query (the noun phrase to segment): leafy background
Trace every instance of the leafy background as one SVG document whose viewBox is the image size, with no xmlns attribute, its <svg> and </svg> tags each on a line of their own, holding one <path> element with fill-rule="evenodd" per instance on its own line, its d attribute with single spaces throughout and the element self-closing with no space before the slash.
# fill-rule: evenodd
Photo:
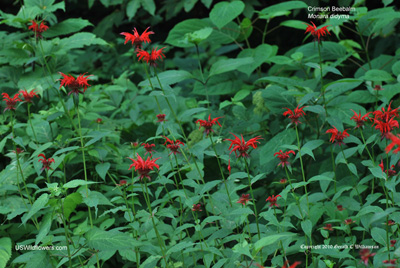
<svg viewBox="0 0 400 268">
<path fill-rule="evenodd" d="M 361 267 L 359 250 L 330 248 L 305 251 L 300 245 L 379 245 L 370 260 L 374 267 L 382 267 L 384 260 L 398 258 L 397 246 L 390 247 L 388 241 L 399 237 L 398 224 L 388 227 L 389 219 L 400 223 L 398 177 L 387 178 L 377 165 L 385 158 L 387 168 L 398 163 L 399 155 L 385 153 L 386 140 L 368 123 L 362 136 L 350 119 L 354 111 L 364 113 L 389 106 L 398 107 L 400 64 L 398 13 L 393 0 L 371 3 L 363 1 L 338 1 L 335 6 L 353 6 L 357 11 L 347 19 L 315 20 L 316 25 L 329 25 L 330 34 L 321 42 L 322 74 L 321 80 L 318 43 L 304 33 L 307 22 L 307 6 L 318 6 L 317 1 L 296 1 L 266 4 L 262 1 L 232 1 L 192 0 L 186 1 L 168 0 L 161 2 L 150 0 L 77 1 L 27 0 L 3 5 L 1 9 L 0 91 L 14 95 L 19 89 L 36 90 L 40 96 L 30 109 L 34 132 L 29 124 L 26 104 L 19 104 L 15 116 L 15 138 L 11 133 L 10 112 L 0 114 L 0 167 L 0 212 L 2 219 L 0 245 L 0 267 L 78 267 L 83 266 L 110 267 L 180 267 L 251 267 L 257 263 L 269 267 L 283 267 L 286 260 L 302 262 L 301 267 Z M 153 90 L 130 44 L 125 44 L 120 32 L 130 32 L 135 26 L 140 33 L 150 26 L 155 33 L 145 49 L 165 47 L 166 58 L 157 67 L 161 86 L 151 69 Z M 149 185 L 154 218 L 150 216 L 140 183 L 128 169 L 135 152 L 144 155 L 144 148 L 132 149 L 131 142 L 155 142 L 160 172 Z M 232 138 L 231 132 L 249 139 L 260 134 L 263 139 L 259 147 L 253 150 L 248 162 L 262 237 L 258 238 L 253 205 L 244 207 L 236 203 L 241 194 L 249 193 L 245 163 L 229 154 L 227 138 Z M 65 88 L 59 90 L 59 72 L 75 74 L 92 74 L 89 88 L 79 102 L 89 184 L 85 181 L 80 139 L 71 122 L 78 124 L 73 98 L 67 98 Z M 178 154 L 178 165 L 163 145 L 165 129 L 170 137 L 185 139 L 185 152 L 192 157 L 189 161 Z M 284 169 L 277 168 L 279 161 L 273 154 L 281 150 L 297 150 L 289 172 L 294 188 L 278 181 L 289 176 Z M 292 109 L 302 105 L 307 114 L 299 128 L 300 146 L 291 121 L 282 116 L 284 106 Z M 350 129 L 343 155 L 340 147 L 331 145 L 325 131 L 333 126 L 341 130 Z M 194 122 L 209 116 L 223 118 L 210 141 Z M 66 245 L 66 236 L 72 251 L 16 251 L 14 245 Z M 39 42 L 28 28 L 32 19 L 44 19 L 49 27 Z M 41 152 L 55 159 L 48 184 L 37 157 Z M 180 171 L 189 196 L 174 185 L 173 178 Z M 157 123 L 155 115 L 160 113 L 153 97 L 158 97 L 162 111 L 169 119 L 162 124 Z M 280 194 L 279 207 L 274 211 L 265 200 L 268 196 Z M 163 240 L 168 261 L 163 261 L 154 223 Z M 24 150 L 19 159 L 26 185 L 21 180 L 14 144 Z M 203 211 L 193 214 L 190 209 L 197 203 L 202 203 Z M 170 102 L 184 130 L 183 134 L 166 100 Z M 333 224 L 335 231 L 331 233 L 322 228 L 328 223 Z M 115 186 L 123 178 L 131 183 L 125 187 Z M 89 223 L 88 208 L 92 208 L 93 226 Z M 384 91 L 373 91 L 375 84 L 383 85 Z M 343 224 L 348 217 L 356 222 L 350 226 Z M 227 168 L 229 158 L 233 167 L 230 175 Z M 336 205 L 343 205 L 344 211 L 337 211 Z M 305 164 L 301 168 L 299 151 Z M 252 238 L 247 233 L 247 218 Z M 321 6 L 334 5 L 326 0 Z M 226 187 L 219 168 L 228 182 Z M 233 203 L 231 207 L 225 186 Z M 95 123 L 101 117 L 103 124 Z M 204 177 L 204 184 L 197 181 Z"/>
</svg>

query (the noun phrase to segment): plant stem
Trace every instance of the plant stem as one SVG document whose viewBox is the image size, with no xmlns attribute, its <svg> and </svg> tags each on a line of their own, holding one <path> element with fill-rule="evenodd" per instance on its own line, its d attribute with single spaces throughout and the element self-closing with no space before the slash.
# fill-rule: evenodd
<svg viewBox="0 0 400 268">
<path fill-rule="evenodd" d="M 298 145 L 298 149 L 300 161 L 302 174 L 303 182 L 306 183 L 304 168 L 303 163 L 301 151 L 300 141 L 299 136 L 297 125 L 295 126 L 296 132 L 297 141 Z M 305 192 L 306 196 L 308 210 L 308 214 L 310 214 L 310 209 L 309 205 L 308 194 L 306 185 L 304 185 Z"/>
<path fill-rule="evenodd" d="M 354 185 L 354 189 L 355 189 L 360 201 L 360 203 L 362 203 L 362 199 L 360 194 L 357 188 L 357 184 L 354 179 L 354 175 L 350 169 L 349 166 L 349 164 L 345 156 L 344 151 L 341 143 L 340 145 L 341 151 L 346 164 L 349 170 L 352 177 L 352 178 Z"/>
<path fill-rule="evenodd" d="M 33 125 L 31 120 L 31 116 L 30 111 L 31 103 L 28 102 L 28 120 L 32 130 L 35 140 L 36 146 L 38 142 L 35 130 L 34 131 Z"/>
<path fill-rule="evenodd" d="M 258 238 L 261 239 L 260 231 L 259 226 L 258 219 L 258 215 L 256 206 L 256 202 L 254 196 L 252 187 L 251 182 L 250 174 L 248 166 L 248 164 L 245 158 L 243 158 L 243 160 L 245 164 L 248 177 L 248 181 L 251 195 L 252 197 L 254 208 L 255 215 L 256 219 L 257 230 L 258 234 Z"/>
</svg>

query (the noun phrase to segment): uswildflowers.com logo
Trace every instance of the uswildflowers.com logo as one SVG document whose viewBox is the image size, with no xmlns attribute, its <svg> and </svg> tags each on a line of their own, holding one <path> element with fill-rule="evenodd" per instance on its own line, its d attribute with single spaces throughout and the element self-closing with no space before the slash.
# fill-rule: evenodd
<svg viewBox="0 0 400 268">
<path fill-rule="evenodd" d="M 38 250 L 67 250 L 67 246 L 46 246 L 28 245 L 15 245 L 15 250 L 19 251 Z"/>
</svg>

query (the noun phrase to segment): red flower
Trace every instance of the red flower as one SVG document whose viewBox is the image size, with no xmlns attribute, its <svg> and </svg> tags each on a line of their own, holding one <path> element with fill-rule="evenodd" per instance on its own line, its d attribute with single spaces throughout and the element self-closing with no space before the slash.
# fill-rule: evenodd
<svg viewBox="0 0 400 268">
<path fill-rule="evenodd" d="M 251 147 L 255 149 L 257 148 L 257 143 L 261 143 L 257 140 L 262 139 L 261 136 L 257 136 L 253 138 L 252 138 L 246 142 L 243 137 L 243 135 L 241 135 L 241 139 L 232 133 L 231 134 L 236 138 L 234 139 L 225 139 L 225 141 L 231 141 L 231 146 L 230 144 L 229 151 L 232 147 L 232 149 L 230 153 L 235 152 L 236 157 L 245 157 L 249 157 L 248 152 L 247 152 L 250 148 Z M 239 156 L 238 156 L 237 152 L 239 152 Z"/>
<path fill-rule="evenodd" d="M 305 23 L 307 26 L 305 34 L 309 32 L 314 38 L 314 42 L 315 41 L 317 40 L 320 44 L 321 42 L 321 37 L 326 35 L 327 34 L 331 35 L 327 29 L 328 26 L 330 26 L 330 25 L 326 26 L 322 27 L 323 28 L 317 29 L 317 28 L 313 22 L 310 22 L 314 25 L 312 26 L 310 25 Z"/>
<path fill-rule="evenodd" d="M 385 222 L 386 225 L 391 226 L 396 224 L 395 221 L 391 220 L 389 220 L 386 224 Z"/>
<path fill-rule="evenodd" d="M 43 21 L 39 24 L 37 24 L 37 22 L 33 20 L 31 20 L 32 25 L 27 28 L 30 29 L 34 32 L 36 36 L 42 38 L 41 33 L 47 30 L 49 27 L 45 25 Z"/>
<path fill-rule="evenodd" d="M 50 166 L 51 163 L 55 163 L 54 159 L 52 158 L 47 159 L 44 154 L 39 154 L 38 157 L 43 157 L 43 159 L 39 159 L 38 162 L 42 162 L 43 167 L 42 165 L 41 171 L 43 171 L 45 169 L 49 170 L 49 169 L 53 170 Z"/>
<path fill-rule="evenodd" d="M 332 135 L 331 139 L 330 140 L 332 143 L 335 142 L 340 145 L 343 144 L 343 139 L 350 136 L 347 132 L 347 129 L 342 132 L 338 131 L 333 125 L 333 128 L 326 131 L 326 133 L 331 133 Z"/>
<path fill-rule="evenodd" d="M 325 228 L 324 226 L 323 228 L 324 230 L 333 231 L 332 224 L 326 224 Z"/>
<path fill-rule="evenodd" d="M 391 169 L 385 170 L 384 168 L 383 159 L 381 159 L 381 163 L 378 165 L 380 166 L 382 171 L 385 173 L 387 173 L 389 177 L 395 176 L 396 175 L 396 171 L 394 169 L 395 166 L 393 165 L 392 164 Z"/>
<path fill-rule="evenodd" d="M 287 183 L 287 179 L 284 178 L 280 180 L 279 183 L 282 184 L 286 184 Z"/>
<path fill-rule="evenodd" d="M 346 225 L 350 225 L 351 224 L 356 222 L 351 219 L 346 219 L 345 222 Z"/>
<path fill-rule="evenodd" d="M 18 147 L 16 147 L 16 151 L 12 151 L 13 153 L 20 154 L 24 152 L 24 150 Z"/>
<path fill-rule="evenodd" d="M 386 153 L 389 153 L 393 148 L 393 147 L 397 146 L 397 147 L 393 152 L 393 153 L 397 153 L 400 152 L 400 135 L 398 135 L 396 136 L 391 133 L 389 133 L 388 136 L 392 143 L 387 146 L 386 149 Z"/>
<path fill-rule="evenodd" d="M 16 93 L 13 98 L 9 98 L 11 97 L 6 93 L 2 93 L 3 99 L 6 103 L 7 107 L 5 108 L 3 112 L 5 112 L 7 110 L 16 110 L 15 104 L 16 106 L 17 102 L 21 102 L 22 101 L 19 97 L 19 93 Z"/>
<path fill-rule="evenodd" d="M 159 169 L 159 165 L 156 164 L 155 161 L 161 158 L 151 159 L 149 157 L 145 160 L 141 158 L 139 154 L 137 154 L 137 159 L 128 158 L 131 159 L 133 162 L 133 164 L 131 164 L 128 170 L 129 170 L 133 167 L 135 167 L 135 171 L 139 171 L 138 172 L 140 175 L 140 180 L 143 180 L 144 177 L 148 178 L 151 182 L 151 179 L 149 175 L 148 176 L 149 172 L 155 168 Z"/>
<path fill-rule="evenodd" d="M 361 249 L 359 253 L 361 258 L 362 262 L 364 262 L 365 265 L 368 265 L 369 259 L 370 258 L 376 255 L 376 253 L 370 253 L 370 250 L 365 248 L 363 249 Z"/>
<path fill-rule="evenodd" d="M 276 195 L 275 197 L 273 194 L 271 198 L 271 196 L 266 199 L 267 202 L 270 202 L 270 207 L 274 206 L 279 207 L 279 206 L 280 205 L 276 204 L 278 196 L 279 197 L 281 197 L 281 195 Z"/>
<path fill-rule="evenodd" d="M 384 89 L 380 86 L 382 85 L 375 85 L 374 89 L 372 90 L 380 91 Z"/>
<path fill-rule="evenodd" d="M 151 54 L 150 54 L 146 51 L 139 49 L 137 51 L 137 56 L 139 59 L 137 60 L 147 61 L 145 62 L 152 66 L 155 67 L 157 66 L 156 61 L 158 59 L 162 60 L 163 56 L 165 59 L 165 55 L 161 52 L 163 52 L 162 50 L 166 47 L 160 48 L 162 49 L 157 50 L 157 48 L 153 48 Z"/>
<path fill-rule="evenodd" d="M 96 123 L 101 124 L 103 123 L 103 120 L 101 118 L 97 118 L 96 121 Z"/>
<path fill-rule="evenodd" d="M 396 264 L 396 260 L 398 259 L 392 259 L 390 260 L 384 260 L 383 263 L 386 264 Z M 386 266 L 389 268 L 397 268 L 394 266 Z"/>
<path fill-rule="evenodd" d="M 145 148 L 146 152 L 145 151 L 145 156 L 148 152 L 150 155 L 155 151 L 151 148 L 155 147 L 155 144 L 144 143 L 140 144 Z"/>
<path fill-rule="evenodd" d="M 395 127 L 399 129 L 399 125 L 398 121 L 395 120 L 395 117 L 391 117 L 393 118 L 388 118 L 388 120 L 382 120 L 374 119 L 374 123 L 372 124 L 375 125 L 376 123 L 375 129 L 379 130 L 381 133 L 382 139 L 385 138 L 387 138 L 388 139 L 390 134 L 389 134 Z"/>
<path fill-rule="evenodd" d="M 212 126 L 216 124 L 217 124 L 221 127 L 222 127 L 220 123 L 219 124 L 218 119 L 222 118 L 223 117 L 219 117 L 212 119 L 211 120 L 211 115 L 210 113 L 208 120 L 203 120 L 199 119 L 196 121 L 196 125 L 198 122 L 200 125 L 199 130 L 202 127 L 204 127 L 204 133 L 208 136 L 210 132 L 215 132 L 212 130 Z"/>
<path fill-rule="evenodd" d="M 392 244 L 389 246 L 394 247 L 397 241 L 395 240 L 390 240 L 390 244 Z"/>
<path fill-rule="evenodd" d="M 36 94 L 34 90 L 33 90 L 28 93 L 27 90 L 20 90 L 19 93 L 22 93 L 24 100 L 24 102 L 28 103 L 32 103 L 32 98 L 36 96 L 36 97 L 40 97 L 37 95 Z"/>
<path fill-rule="evenodd" d="M 139 143 L 137 142 L 131 142 L 131 146 L 135 149 L 137 149 L 139 147 Z"/>
<path fill-rule="evenodd" d="M 366 113 L 364 116 L 361 116 L 361 112 L 360 111 L 358 115 L 354 110 L 350 109 L 354 112 L 354 116 L 350 118 L 352 119 L 350 120 L 354 120 L 356 123 L 357 124 L 355 128 L 359 128 L 364 126 L 364 122 L 368 119 L 371 120 L 369 117 L 369 115 L 371 112 Z"/>
<path fill-rule="evenodd" d="M 280 151 L 275 153 L 274 156 L 278 156 L 276 157 L 279 158 L 281 162 L 277 165 L 280 166 L 281 164 L 283 169 L 286 166 L 284 165 L 288 166 L 291 164 L 287 161 L 290 156 L 291 152 L 294 156 L 295 154 L 296 153 L 292 150 L 291 150 L 287 152 L 283 152 L 281 149 Z"/>
<path fill-rule="evenodd" d="M 297 106 L 293 111 L 290 109 L 285 107 L 284 109 L 287 109 L 287 111 L 283 113 L 283 117 L 284 116 L 290 115 L 287 117 L 291 119 L 291 123 L 293 123 L 297 125 L 300 123 L 299 118 L 306 115 L 304 111 L 302 110 L 306 107 L 299 108 L 299 106 Z"/>
<path fill-rule="evenodd" d="M 298 265 L 302 263 L 298 261 L 297 261 L 290 266 L 287 265 L 289 265 L 289 261 L 287 261 L 283 264 L 285 265 L 281 268 L 294 268 Z"/>
<path fill-rule="evenodd" d="M 342 205 L 337 205 L 337 210 L 339 211 L 343 211 L 344 209 Z"/>
<path fill-rule="evenodd" d="M 202 211 L 201 208 L 201 204 L 194 204 L 192 207 L 192 211 Z"/>
<path fill-rule="evenodd" d="M 127 184 L 127 181 L 125 180 L 120 180 L 119 184 L 116 185 L 119 186 L 123 186 Z"/>
<path fill-rule="evenodd" d="M 397 117 L 399 117 L 398 110 L 398 108 L 394 109 L 391 108 L 391 103 L 393 102 L 390 102 L 388 106 L 388 108 L 386 112 L 384 107 L 381 108 L 381 111 L 374 111 L 373 113 L 375 117 L 375 119 L 381 120 L 385 120 L 386 121 L 390 118 L 394 116 Z"/>
<path fill-rule="evenodd" d="M 76 97 L 77 96 L 84 93 L 89 85 L 88 82 L 88 77 L 92 76 L 93 75 L 84 76 L 86 73 L 79 75 L 76 79 L 71 75 L 67 75 L 60 72 L 61 73 L 59 74 L 63 76 L 63 79 L 58 79 L 61 81 L 60 88 L 63 86 L 68 86 L 71 91 L 68 94 L 68 96 L 73 93 Z M 83 87 L 83 91 L 81 90 Z"/>
<path fill-rule="evenodd" d="M 243 205 L 244 207 L 251 199 L 249 198 L 249 194 L 242 194 L 242 195 L 238 201 L 235 203 L 239 203 Z"/>
<path fill-rule="evenodd" d="M 168 120 L 165 120 L 166 115 L 164 114 L 158 114 L 157 116 L 156 114 L 157 120 L 158 118 L 157 122 L 163 122 Z"/>
<path fill-rule="evenodd" d="M 162 145 L 166 145 L 167 148 L 171 150 L 170 151 L 169 155 L 171 155 L 173 153 L 175 156 L 178 152 L 179 154 L 180 145 L 184 146 L 184 143 L 179 140 L 173 141 L 168 138 L 169 137 L 163 136 L 166 140 L 164 144 Z M 170 143 L 167 145 L 165 144 Z"/>
<path fill-rule="evenodd" d="M 125 44 L 130 41 L 132 42 L 132 45 L 135 45 L 135 50 L 137 50 L 141 48 L 142 47 L 142 43 L 150 43 L 151 41 L 149 37 L 150 34 L 154 34 L 155 33 L 151 31 L 147 32 L 147 30 L 151 27 L 148 27 L 140 36 L 135 27 L 133 30 L 134 34 L 133 35 L 129 33 L 123 32 L 120 34 L 125 36 Z"/>
</svg>

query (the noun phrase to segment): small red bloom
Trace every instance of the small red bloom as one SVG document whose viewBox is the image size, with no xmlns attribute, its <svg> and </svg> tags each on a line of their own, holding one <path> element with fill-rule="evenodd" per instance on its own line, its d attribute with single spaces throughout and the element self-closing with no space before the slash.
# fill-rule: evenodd
<svg viewBox="0 0 400 268">
<path fill-rule="evenodd" d="M 7 110 L 16 110 L 15 104 L 16 106 L 17 102 L 21 102 L 22 101 L 19 97 L 19 93 L 16 93 L 13 98 L 9 98 L 11 97 L 6 93 L 2 93 L 3 99 L 6 103 L 7 107 L 5 108 L 3 112 L 5 112 Z"/>
<path fill-rule="evenodd" d="M 393 152 L 393 153 L 397 153 L 400 152 L 400 135 L 398 135 L 396 136 L 391 133 L 389 133 L 388 136 L 392 143 L 387 146 L 386 149 L 386 153 L 389 153 L 393 148 L 393 147 L 397 146 L 397 147 Z"/>
<path fill-rule="evenodd" d="M 165 120 L 166 115 L 164 114 L 158 114 L 157 116 L 156 114 L 157 120 L 158 118 L 157 122 L 163 122 L 168 120 Z"/>
<path fill-rule="evenodd" d="M 394 169 L 395 166 L 393 165 L 392 164 L 391 169 L 385 170 L 384 168 L 383 159 L 381 159 L 381 163 L 378 165 L 380 166 L 382 171 L 385 173 L 387 173 L 388 176 L 391 177 L 396 175 L 396 171 Z"/>
<path fill-rule="evenodd" d="M 217 124 L 221 127 L 222 127 L 220 123 L 219 124 L 218 119 L 222 118 L 223 117 L 219 117 L 212 119 L 211 120 L 211 115 L 210 113 L 208 120 L 203 120 L 199 119 L 196 121 L 196 125 L 198 122 L 200 125 L 199 130 L 202 127 L 204 127 L 204 133 L 208 136 L 210 132 L 215 132 L 212 130 L 212 126 L 216 124 Z"/>
<path fill-rule="evenodd" d="M 16 151 L 12 151 L 13 153 L 20 154 L 24 152 L 24 150 L 18 147 L 16 147 Z"/>
<path fill-rule="evenodd" d="M 276 157 L 279 158 L 281 162 L 277 165 L 280 166 L 281 164 L 283 169 L 285 166 L 289 166 L 291 164 L 288 161 L 289 156 L 290 158 L 290 154 L 296 155 L 294 154 L 296 153 L 292 150 L 285 152 L 284 153 L 281 149 L 280 151 L 275 153 L 274 156 L 278 156 Z"/>
<path fill-rule="evenodd" d="M 344 209 L 342 205 L 337 205 L 337 210 L 339 211 L 343 211 Z"/>
<path fill-rule="evenodd" d="M 40 38 L 42 37 L 41 34 L 42 32 L 47 31 L 47 30 L 49 27 L 45 25 L 43 21 L 40 24 L 40 26 L 36 21 L 32 20 L 31 21 L 32 25 L 27 28 L 31 30 L 35 33 L 36 36 Z"/>
<path fill-rule="evenodd" d="M 386 225 L 391 226 L 396 224 L 395 221 L 391 220 L 389 220 L 386 224 L 385 222 Z"/>
<path fill-rule="evenodd" d="M 323 227 L 324 230 L 333 231 L 332 224 L 326 224 L 325 227 Z"/>
<path fill-rule="evenodd" d="M 67 75 L 60 72 L 60 75 L 62 75 L 64 79 L 58 79 L 61 81 L 60 88 L 63 86 L 67 87 L 71 90 L 68 94 L 68 96 L 72 94 L 76 95 L 77 96 L 84 93 L 89 85 L 88 82 L 88 77 L 92 76 L 93 75 L 84 76 L 86 73 L 79 75 L 76 79 L 71 75 Z M 83 87 L 83 92 L 82 90 Z"/>
<path fill-rule="evenodd" d="M 394 247 L 397 241 L 395 240 L 390 240 L 390 244 L 392 244 L 389 246 Z"/>
<path fill-rule="evenodd" d="M 287 111 L 283 113 L 283 116 L 289 116 L 287 117 L 291 119 L 291 122 L 297 125 L 300 123 L 299 118 L 306 115 L 304 111 L 302 110 L 306 107 L 299 108 L 299 106 L 297 106 L 293 111 L 290 109 L 285 107 L 284 109 L 287 109 Z"/>
<path fill-rule="evenodd" d="M 116 185 L 119 186 L 123 186 L 127 184 L 127 181 L 125 180 L 120 180 L 119 184 Z"/>
<path fill-rule="evenodd" d="M 305 23 L 307 25 L 306 32 L 304 33 L 308 33 L 308 32 L 314 37 L 314 41 L 319 41 L 317 42 L 321 43 L 321 37 L 326 36 L 326 34 L 329 34 L 330 36 L 329 30 L 328 32 L 327 27 L 331 25 L 326 26 L 323 27 L 319 29 L 318 30 L 316 26 L 312 21 L 313 26 L 310 25 Z"/>
<path fill-rule="evenodd" d="M 301 264 L 301 262 L 297 261 L 290 266 L 287 265 L 289 265 L 289 261 L 287 261 L 283 264 L 285 265 L 281 268 L 295 268 L 296 266 Z"/>
<path fill-rule="evenodd" d="M 371 120 L 371 118 L 369 118 L 369 114 L 371 114 L 371 112 L 366 113 L 364 116 L 361 116 L 361 112 L 360 111 L 358 115 L 353 109 L 352 111 L 354 112 L 354 116 L 350 118 L 350 119 L 355 121 L 357 125 L 356 126 L 355 128 L 359 128 L 364 126 L 364 122 L 368 119 Z"/>
<path fill-rule="evenodd" d="M 231 173 L 231 169 L 230 160 L 229 158 L 228 165 L 228 169 L 230 175 Z"/>
<path fill-rule="evenodd" d="M 151 182 L 151 179 L 149 175 L 149 172 L 153 170 L 155 168 L 159 169 L 159 165 L 156 164 L 155 161 L 161 158 L 152 159 L 149 157 L 145 160 L 141 158 L 139 154 L 137 154 L 137 159 L 128 158 L 131 159 L 133 162 L 133 164 L 131 164 L 128 170 L 129 170 L 133 167 L 135 167 L 135 171 L 139 171 L 138 172 L 140 175 L 140 180 L 143 180 L 144 177 L 148 178 Z"/>
<path fill-rule="evenodd" d="M 373 112 L 375 119 L 380 120 L 382 120 L 387 121 L 389 118 L 394 117 L 399 117 L 398 110 L 398 108 L 394 109 L 391 108 L 391 103 L 393 102 L 390 102 L 388 106 L 388 108 L 386 111 L 384 107 L 381 108 L 381 111 L 375 111 Z"/>
<path fill-rule="evenodd" d="M 335 142 L 340 145 L 345 143 L 343 143 L 344 138 L 351 136 L 347 133 L 347 129 L 342 132 L 338 131 L 333 125 L 333 128 L 326 131 L 326 133 L 331 133 L 332 135 L 331 139 L 330 140 L 332 143 Z"/>
<path fill-rule="evenodd" d="M 261 143 L 257 140 L 262 139 L 261 136 L 257 136 L 253 138 L 252 138 L 246 142 L 243 137 L 243 135 L 241 135 L 241 139 L 232 133 L 231 134 L 236 138 L 234 139 L 225 139 L 225 141 L 231 141 L 231 145 L 230 145 L 229 149 L 233 148 L 232 149 L 230 153 L 235 152 L 236 157 L 245 157 L 249 157 L 248 152 L 247 152 L 250 148 L 251 147 L 255 149 L 257 148 L 257 143 Z M 239 152 L 239 156 L 238 156 L 237 152 Z"/>
<path fill-rule="evenodd" d="M 101 124 L 103 123 L 103 120 L 101 118 L 97 118 L 96 121 L 96 123 Z"/>
<path fill-rule="evenodd" d="M 384 260 L 383 263 L 386 264 L 394 264 L 392 265 L 396 264 L 396 260 L 398 259 L 392 259 L 390 260 Z M 389 268 L 397 268 L 394 266 L 386 266 Z"/>
<path fill-rule="evenodd" d="M 142 48 L 142 43 L 150 43 L 151 41 L 149 37 L 150 34 L 154 34 L 155 33 L 151 31 L 147 32 L 147 30 L 151 27 L 148 27 L 140 36 L 138 32 L 135 27 L 133 31 L 134 33 L 133 35 L 129 33 L 123 32 L 120 34 L 125 36 L 125 44 L 130 41 L 133 43 L 131 44 L 135 46 L 135 50 Z"/>
<path fill-rule="evenodd" d="M 192 208 L 192 211 L 202 211 L 201 208 L 201 204 L 194 204 Z"/>
<path fill-rule="evenodd" d="M 39 159 L 38 162 L 42 162 L 43 167 L 42 165 L 41 171 L 43 171 L 45 169 L 49 170 L 49 169 L 53 170 L 50 166 L 51 163 L 55 163 L 54 159 L 52 158 L 47 159 L 44 154 L 39 154 L 38 157 L 43 157 L 43 159 Z"/>
<path fill-rule="evenodd" d="M 271 196 L 266 199 L 267 202 L 270 202 L 270 207 L 274 206 L 279 207 L 279 206 L 280 205 L 276 204 L 278 196 L 279 197 L 281 197 L 281 195 L 276 195 L 275 197 L 273 194 L 271 198 Z"/>
<path fill-rule="evenodd" d="M 282 184 L 286 184 L 287 183 L 287 179 L 284 178 L 280 180 L 279 183 Z"/>
<path fill-rule="evenodd" d="M 249 198 L 249 194 L 242 194 L 242 195 L 238 201 L 235 203 L 239 203 L 243 205 L 244 207 L 251 199 Z"/>
<path fill-rule="evenodd" d="M 19 93 L 22 93 L 24 100 L 24 102 L 28 103 L 32 103 L 32 98 L 36 96 L 36 97 L 40 97 L 34 92 L 36 91 L 33 90 L 28 93 L 27 90 L 20 90 Z"/>
<path fill-rule="evenodd" d="M 175 156 L 177 153 L 181 153 L 178 150 L 180 149 L 180 145 L 184 146 L 184 143 L 179 140 L 173 141 L 167 137 L 166 136 L 162 136 L 167 139 L 163 145 L 167 145 L 165 146 L 170 150 L 169 156 L 170 155 L 173 153 Z M 165 144 L 169 143 L 168 145 Z"/>
<path fill-rule="evenodd" d="M 399 128 L 399 124 L 397 120 L 395 120 L 395 117 L 390 117 L 392 118 L 388 118 L 388 120 L 382 120 L 374 119 L 374 121 L 373 125 L 375 125 L 376 123 L 375 129 L 379 130 L 381 133 L 382 139 L 385 138 L 389 139 L 390 134 L 389 133 L 395 128 Z"/>
<path fill-rule="evenodd" d="M 139 147 L 139 143 L 137 142 L 131 142 L 131 146 L 135 149 L 137 149 Z"/>
<path fill-rule="evenodd" d="M 161 52 L 163 52 L 162 50 L 166 47 L 160 48 L 162 49 L 157 50 L 157 48 L 153 48 L 151 54 L 150 54 L 146 51 L 139 49 L 137 51 L 137 56 L 139 61 L 141 60 L 146 62 L 147 63 L 151 66 L 155 67 L 157 66 L 156 61 L 158 59 L 162 60 L 165 55 Z"/>
<path fill-rule="evenodd" d="M 382 85 L 375 85 L 374 89 L 372 90 L 380 91 L 384 89 L 380 86 Z"/>
<path fill-rule="evenodd" d="M 370 253 L 370 250 L 365 248 L 363 250 L 362 248 L 359 252 L 361 259 L 362 263 L 363 261 L 365 265 L 368 265 L 369 259 L 370 258 L 376 255 L 376 253 Z"/>
<path fill-rule="evenodd" d="M 156 152 L 151 148 L 155 147 L 155 144 L 144 143 L 140 144 L 145 148 L 146 152 L 145 151 L 145 156 L 148 152 L 150 155 L 154 152 Z"/>
<path fill-rule="evenodd" d="M 345 222 L 346 225 L 350 225 L 351 224 L 356 222 L 351 219 L 346 219 Z"/>
</svg>

